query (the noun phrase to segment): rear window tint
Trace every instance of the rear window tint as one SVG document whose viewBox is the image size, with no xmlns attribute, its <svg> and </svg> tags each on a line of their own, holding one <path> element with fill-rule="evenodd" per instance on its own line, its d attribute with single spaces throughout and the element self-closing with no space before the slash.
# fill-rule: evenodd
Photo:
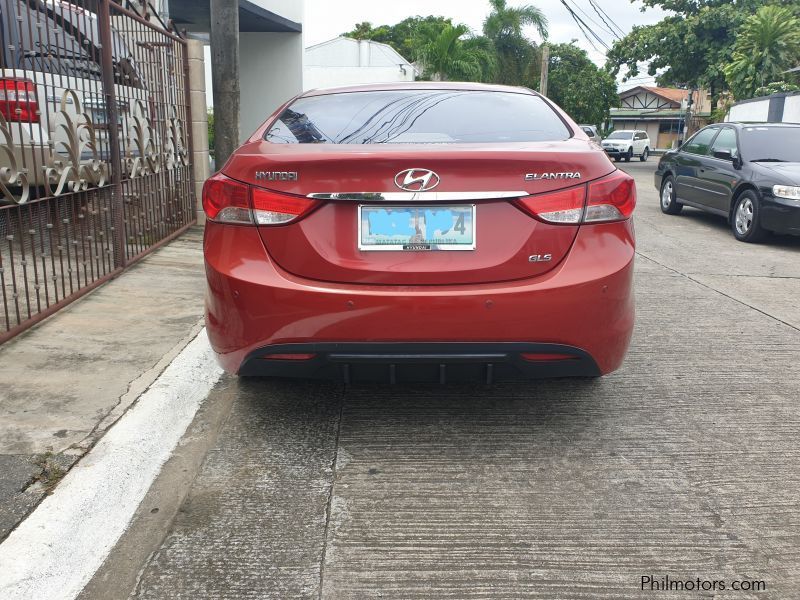
<svg viewBox="0 0 800 600">
<path fill-rule="evenodd" d="M 562 120 L 540 97 L 521 93 L 463 90 L 395 90 L 341 93 L 301 98 L 286 108 L 265 134 L 265 140 L 275 143 L 321 143 L 344 144 L 408 143 L 485 143 L 565 140 L 572 135 Z"/>
</svg>

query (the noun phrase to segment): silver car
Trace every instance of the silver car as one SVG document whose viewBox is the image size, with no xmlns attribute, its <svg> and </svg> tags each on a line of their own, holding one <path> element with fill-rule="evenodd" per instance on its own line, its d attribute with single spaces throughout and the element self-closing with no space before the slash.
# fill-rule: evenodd
<svg viewBox="0 0 800 600">
<path fill-rule="evenodd" d="M 601 143 L 601 137 L 598 132 L 597 127 L 592 125 L 579 125 L 581 128 L 591 140 L 599 144 Z"/>
</svg>

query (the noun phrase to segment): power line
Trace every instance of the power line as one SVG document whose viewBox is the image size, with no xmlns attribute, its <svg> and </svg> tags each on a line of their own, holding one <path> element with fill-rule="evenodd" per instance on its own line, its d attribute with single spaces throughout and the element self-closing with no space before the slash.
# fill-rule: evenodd
<svg viewBox="0 0 800 600">
<path fill-rule="evenodd" d="M 607 33 L 612 36 L 617 37 L 616 32 L 611 29 L 606 25 L 605 27 L 596 21 L 579 5 L 577 0 L 571 0 L 575 6 L 586 18 L 590 22 L 605 33 Z"/>
<path fill-rule="evenodd" d="M 620 35 L 624 37 L 626 34 L 622 28 L 617 25 L 617 24 L 599 4 L 599 0 L 589 0 L 590 4 L 595 11 L 600 17 L 604 23 L 613 25 L 616 28 Z"/>
<path fill-rule="evenodd" d="M 599 48 L 594 44 L 591 38 L 593 38 L 609 51 L 611 47 L 598 35 L 594 31 L 569 5 L 566 0 L 560 0 L 561 2 L 568 11 L 586 38 L 596 51 L 600 52 Z"/>
</svg>

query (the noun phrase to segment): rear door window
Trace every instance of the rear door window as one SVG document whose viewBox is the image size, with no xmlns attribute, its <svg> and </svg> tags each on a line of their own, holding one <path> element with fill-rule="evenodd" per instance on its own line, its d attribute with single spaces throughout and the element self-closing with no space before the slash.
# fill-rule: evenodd
<svg viewBox="0 0 800 600">
<path fill-rule="evenodd" d="M 275 143 L 377 144 L 382 143 L 406 143 L 421 144 L 524 142 L 563 140 L 571 137 L 571 132 L 555 111 L 541 98 L 532 94 L 475 90 L 412 90 L 373 91 L 338 93 L 300 98 L 286 108 L 265 134 L 265 140 Z"/>
</svg>

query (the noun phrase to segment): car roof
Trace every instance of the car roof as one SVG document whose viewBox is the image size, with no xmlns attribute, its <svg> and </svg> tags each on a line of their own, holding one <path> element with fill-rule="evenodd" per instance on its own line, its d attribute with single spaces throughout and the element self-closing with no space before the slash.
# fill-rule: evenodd
<svg viewBox="0 0 800 600">
<path fill-rule="evenodd" d="M 755 126 L 777 128 L 795 128 L 800 126 L 800 123 L 788 123 L 782 122 L 778 123 L 774 122 L 746 122 L 739 121 L 735 122 L 728 122 L 716 123 L 712 125 L 721 126 L 723 125 L 732 126 L 739 128 Z"/>
<path fill-rule="evenodd" d="M 485 91 L 515 93 L 534 95 L 539 93 L 524 87 L 477 83 L 473 82 L 440 82 L 426 81 L 424 82 L 404 82 L 356 85 L 330 88 L 322 88 L 309 90 L 303 93 L 300 97 L 308 97 L 342 93 L 372 91 L 423 90 L 452 90 L 475 91 Z"/>
</svg>

